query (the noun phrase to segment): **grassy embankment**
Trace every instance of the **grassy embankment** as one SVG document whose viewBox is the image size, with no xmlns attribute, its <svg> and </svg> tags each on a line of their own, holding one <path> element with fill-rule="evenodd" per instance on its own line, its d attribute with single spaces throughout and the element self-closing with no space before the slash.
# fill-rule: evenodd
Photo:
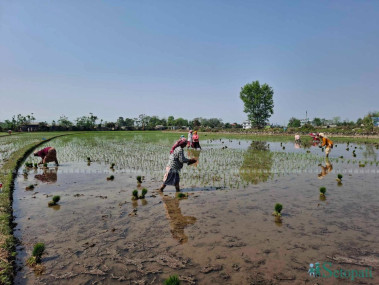
<svg viewBox="0 0 379 285">
<path fill-rule="evenodd" d="M 9 136 L 9 138 L 16 141 L 23 140 L 28 144 L 20 144 L 20 148 L 15 148 L 12 152 L 9 157 L 0 168 L 0 181 L 3 185 L 0 194 L 0 284 L 12 284 L 14 272 L 14 259 L 16 254 L 15 249 L 15 240 L 13 236 L 13 208 L 12 210 L 13 194 L 14 180 L 17 174 L 17 170 L 21 165 L 25 157 L 31 153 L 35 148 L 58 136 L 67 135 L 68 133 L 57 132 L 51 133 L 38 133 L 28 134 L 26 133 Z M 2 138 L 2 140 L 6 140 L 7 138 Z M 41 139 L 45 137 L 45 141 Z"/>
</svg>

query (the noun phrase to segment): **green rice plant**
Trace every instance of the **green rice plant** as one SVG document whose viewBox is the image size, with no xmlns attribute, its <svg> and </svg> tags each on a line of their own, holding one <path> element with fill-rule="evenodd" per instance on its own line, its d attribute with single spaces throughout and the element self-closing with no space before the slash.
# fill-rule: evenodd
<svg viewBox="0 0 379 285">
<path fill-rule="evenodd" d="M 136 178 L 138 183 L 140 183 L 141 185 L 142 181 L 142 177 L 141 176 L 137 176 Z"/>
<path fill-rule="evenodd" d="M 87 157 L 87 162 L 91 162 L 91 158 L 89 157 Z"/>
<path fill-rule="evenodd" d="M 116 163 L 112 163 L 110 167 L 112 170 L 114 168 L 115 164 Z"/>
<path fill-rule="evenodd" d="M 29 259 L 28 257 L 27 264 L 30 266 L 34 266 L 37 264 L 41 263 L 41 259 L 43 254 L 45 250 L 45 246 L 44 243 L 37 243 L 36 245 L 35 243 L 32 253 L 32 255 Z"/>
<path fill-rule="evenodd" d="M 320 190 L 320 196 L 325 196 L 326 191 L 326 187 L 320 187 L 319 192 Z"/>
<path fill-rule="evenodd" d="M 48 165 L 47 163 L 44 163 L 43 166 L 44 167 L 46 168 Z"/>
<path fill-rule="evenodd" d="M 281 217 L 281 212 L 283 207 L 282 204 L 278 203 L 276 203 L 274 207 L 274 210 L 273 215 L 279 217 Z"/>
<path fill-rule="evenodd" d="M 114 180 L 114 176 L 112 175 L 108 177 L 107 176 L 107 181 L 113 181 Z"/>
<path fill-rule="evenodd" d="M 26 162 L 25 165 L 28 169 L 29 168 L 33 167 L 33 163 L 29 162 Z"/>
<path fill-rule="evenodd" d="M 132 194 L 132 198 L 133 200 L 137 200 L 138 198 L 138 190 L 136 189 L 134 190 L 133 190 Z"/>
<path fill-rule="evenodd" d="M 146 195 L 148 191 L 145 187 L 144 189 L 143 187 L 141 196 L 139 196 L 139 199 L 145 199 L 145 195 Z"/>
<path fill-rule="evenodd" d="M 53 196 L 51 201 L 48 202 L 48 206 L 51 206 L 49 207 L 53 206 L 57 205 L 57 204 L 60 200 L 60 196 L 58 195 L 54 195 L 56 196 Z"/>
<path fill-rule="evenodd" d="M 34 163 L 34 168 L 37 168 L 38 166 L 38 164 L 36 163 Z"/>
<path fill-rule="evenodd" d="M 342 180 L 343 176 L 342 174 L 339 174 L 337 175 L 338 179 Z"/>
<path fill-rule="evenodd" d="M 187 198 L 188 196 L 188 194 L 180 192 L 178 193 L 177 194 L 177 198 Z"/>
<path fill-rule="evenodd" d="M 24 189 L 29 191 L 31 190 L 34 190 L 35 186 L 32 184 L 31 184 Z"/>
<path fill-rule="evenodd" d="M 164 282 L 165 285 L 180 285 L 180 281 L 178 275 L 174 275 L 170 276 L 168 279 L 167 278 Z"/>
</svg>

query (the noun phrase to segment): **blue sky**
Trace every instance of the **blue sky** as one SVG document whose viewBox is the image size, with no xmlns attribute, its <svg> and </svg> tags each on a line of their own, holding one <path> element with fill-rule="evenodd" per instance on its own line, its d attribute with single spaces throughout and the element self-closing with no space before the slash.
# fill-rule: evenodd
<svg viewBox="0 0 379 285">
<path fill-rule="evenodd" d="M 35 113 L 37 120 L 50 121 L 64 114 L 73 120 L 79 116 L 92 112 L 104 120 L 113 121 L 119 116 L 134 118 L 141 114 L 190 118 L 199 117 L 217 117 L 230 122 L 241 122 L 246 119 L 239 93 L 244 84 L 257 80 L 273 87 L 275 109 L 270 122 L 284 124 L 293 116 L 303 118 L 307 109 L 309 117 L 341 118 L 355 120 L 368 112 L 379 109 L 379 1 L 177 1 L 33 1 L 20 1 L 2 0 L 0 7 L 0 121 L 19 113 Z"/>
</svg>

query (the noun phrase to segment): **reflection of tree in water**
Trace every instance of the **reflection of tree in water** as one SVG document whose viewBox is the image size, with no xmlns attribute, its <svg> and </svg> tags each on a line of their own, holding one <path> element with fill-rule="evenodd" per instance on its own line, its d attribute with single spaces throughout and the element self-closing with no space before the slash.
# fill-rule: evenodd
<svg viewBox="0 0 379 285">
<path fill-rule="evenodd" d="M 374 145 L 370 144 L 366 144 L 366 150 L 362 152 L 363 157 L 366 159 L 367 159 L 371 158 L 376 161 L 377 159 L 377 154 L 374 148 Z"/>
<path fill-rule="evenodd" d="M 55 169 L 45 169 L 43 170 L 43 174 L 39 174 L 35 175 L 35 179 L 39 180 L 42 182 L 51 184 L 57 182 L 57 177 L 58 167 L 53 168 Z"/>
<path fill-rule="evenodd" d="M 188 225 L 192 225 L 196 222 L 196 218 L 191 216 L 183 216 L 180 209 L 179 204 L 179 199 L 175 198 L 176 197 L 163 196 L 164 205 L 166 209 L 166 213 L 170 223 L 171 232 L 174 239 L 178 240 L 181 243 L 185 243 L 188 241 L 188 237 L 185 235 L 184 230 Z"/>
<path fill-rule="evenodd" d="M 260 182 L 264 182 L 268 180 L 272 176 L 271 169 L 273 162 L 272 154 L 266 142 L 262 141 L 253 141 L 247 150 L 244 156 L 244 160 L 242 165 L 240 169 L 240 176 L 244 181 L 256 184 Z"/>
<path fill-rule="evenodd" d="M 196 163 L 191 164 L 192 167 L 197 167 L 197 166 L 199 162 L 200 153 L 201 153 L 200 151 L 192 149 L 188 149 L 187 154 L 188 154 L 188 158 L 192 159 L 196 159 Z"/>
</svg>

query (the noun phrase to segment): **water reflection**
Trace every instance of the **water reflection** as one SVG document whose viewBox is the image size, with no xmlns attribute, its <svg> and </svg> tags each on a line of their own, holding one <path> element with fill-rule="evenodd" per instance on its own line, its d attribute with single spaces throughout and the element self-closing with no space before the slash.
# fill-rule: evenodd
<svg viewBox="0 0 379 285">
<path fill-rule="evenodd" d="M 184 229 L 189 225 L 193 225 L 197 219 L 191 216 L 183 216 L 179 207 L 180 199 L 174 197 L 164 196 L 161 193 L 162 197 L 166 211 L 167 218 L 169 219 L 171 231 L 173 238 L 177 240 L 182 244 L 188 242 L 188 236 L 184 233 Z"/>
<path fill-rule="evenodd" d="M 325 160 L 325 166 L 321 164 L 317 165 L 321 167 L 321 171 L 318 175 L 318 178 L 321 179 L 322 179 L 333 170 L 333 166 L 330 162 L 328 157 L 326 157 Z"/>
<path fill-rule="evenodd" d="M 374 148 L 374 145 L 370 144 L 366 144 L 366 150 L 362 152 L 363 157 L 366 159 L 367 159 L 371 158 L 376 161 L 377 159 L 377 154 Z"/>
<path fill-rule="evenodd" d="M 35 179 L 39 180 L 44 183 L 52 184 L 57 182 L 57 177 L 58 167 L 54 167 L 56 168 L 44 168 L 43 170 L 43 174 L 39 174 L 35 175 Z"/>
<path fill-rule="evenodd" d="M 240 172 L 240 176 L 244 181 L 256 184 L 260 182 L 264 182 L 268 180 L 272 175 L 271 170 L 273 162 L 272 154 L 266 142 L 262 141 L 253 141 L 247 150 L 244 156 L 244 160 L 239 172 Z"/>
</svg>

